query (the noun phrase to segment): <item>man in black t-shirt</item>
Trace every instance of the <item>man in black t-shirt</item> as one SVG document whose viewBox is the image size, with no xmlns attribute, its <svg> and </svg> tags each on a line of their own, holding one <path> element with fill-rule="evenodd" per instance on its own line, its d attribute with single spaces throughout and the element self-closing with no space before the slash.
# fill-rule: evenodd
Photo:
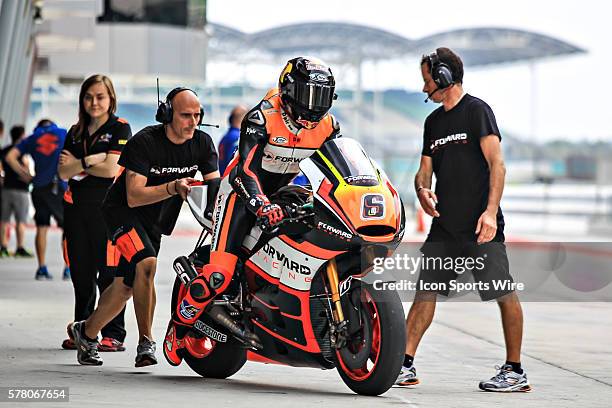
<svg viewBox="0 0 612 408">
<path fill-rule="evenodd" d="M 5 158 L 9 151 L 25 137 L 25 130 L 23 126 L 13 126 L 10 131 L 11 140 L 11 144 L 0 151 L 0 173 L 3 173 L 2 180 L 2 193 L 3 197 L 1 205 L 0 230 L 0 239 L 1 243 L 0 252 L 0 257 L 8 256 L 8 231 L 11 215 L 14 215 L 17 245 L 16 246 L 15 257 L 22 257 L 31 258 L 33 255 L 24 248 L 25 223 L 28 215 L 29 207 L 29 182 L 24 181 L 11 167 L 6 161 Z M 25 167 L 29 166 L 28 158 L 22 155 L 18 159 L 19 163 Z"/>
<path fill-rule="evenodd" d="M 443 104 L 428 116 L 425 122 L 422 154 L 419 169 L 415 178 L 415 189 L 421 205 L 426 213 L 434 217 L 429 234 L 422 250 L 424 256 L 415 297 L 406 321 L 407 342 L 404 363 L 396 385 L 414 385 L 419 383 L 413 361 L 420 340 L 432 321 L 438 293 L 448 297 L 451 287 L 464 276 L 463 261 L 471 259 L 471 270 L 482 300 L 496 300 L 500 308 L 506 346 L 506 361 L 492 379 L 480 382 L 479 388 L 486 391 L 530 391 L 531 387 L 520 362 L 523 325 L 522 309 L 516 293 L 506 285 L 506 290 L 496 290 L 494 282 L 512 282 L 504 242 L 504 218 L 499 205 L 504 185 L 505 169 L 500 144 L 501 136 L 492 110 L 484 101 L 465 93 L 462 86 L 463 66 L 461 59 L 449 48 L 438 48 L 434 53 L 424 56 L 421 62 L 421 70 L 424 82 L 423 92 L 427 93 L 428 99 Z M 453 262 L 454 268 L 445 269 L 449 258 L 463 263 Z M 435 193 L 430 190 L 434 173 L 436 177 Z M 436 260 L 445 260 L 444 266 Z"/>
<path fill-rule="evenodd" d="M 205 180 L 219 177 L 217 166 L 217 155 L 211 136 L 197 129 L 202 113 L 200 102 L 194 92 L 186 88 L 176 88 L 167 96 L 166 105 L 171 107 L 169 117 L 160 125 L 146 127 L 131 138 L 125 146 L 118 162 L 123 168 L 108 192 L 103 205 L 104 218 L 111 243 L 116 252 L 108 255 L 118 260 L 116 279 L 102 295 L 98 307 L 86 321 L 71 323 L 68 328 L 69 333 L 78 345 L 78 361 L 85 365 L 101 365 L 102 361 L 97 351 L 96 337 L 99 331 L 121 310 L 132 295 L 139 329 L 139 342 L 136 359 L 136 367 L 156 364 L 155 343 L 152 339 L 151 328 L 155 303 L 154 277 L 162 233 L 169 235 L 172 231 L 164 230 L 160 217 L 163 208 L 177 194 L 184 200 L 191 189 L 190 185 L 198 170 Z M 173 214 L 163 216 L 173 218 L 168 224 L 173 225 L 179 214 L 180 206 L 167 205 Z"/>
</svg>

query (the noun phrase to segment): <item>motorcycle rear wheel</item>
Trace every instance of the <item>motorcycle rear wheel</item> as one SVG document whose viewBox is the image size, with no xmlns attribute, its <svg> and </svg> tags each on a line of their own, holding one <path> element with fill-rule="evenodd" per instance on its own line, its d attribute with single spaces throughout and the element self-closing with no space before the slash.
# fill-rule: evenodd
<svg viewBox="0 0 612 408">
<path fill-rule="evenodd" d="M 246 349 L 236 340 L 232 337 L 228 336 L 227 343 L 222 343 L 209 339 L 212 349 L 206 353 L 204 357 L 195 356 L 190 353 L 187 348 L 183 349 L 183 356 L 184 360 L 192 370 L 203 377 L 208 378 L 223 379 L 231 376 L 241 369 L 246 362 Z M 181 285 L 181 280 L 177 277 L 175 280 L 171 303 L 171 310 L 176 310 L 176 306 L 178 295 Z"/>
</svg>

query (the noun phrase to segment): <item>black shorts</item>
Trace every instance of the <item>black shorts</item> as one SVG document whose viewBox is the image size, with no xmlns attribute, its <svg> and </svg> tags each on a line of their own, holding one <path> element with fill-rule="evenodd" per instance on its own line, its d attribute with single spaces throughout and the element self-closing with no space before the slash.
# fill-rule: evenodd
<svg viewBox="0 0 612 408">
<path fill-rule="evenodd" d="M 60 187 L 52 183 L 45 186 L 37 187 L 33 188 L 31 195 L 32 201 L 35 211 L 34 219 L 36 226 L 49 226 L 51 217 L 52 215 L 59 227 L 63 227 L 63 221 L 64 217 L 63 212 L 63 196 L 64 190 Z"/>
<path fill-rule="evenodd" d="M 427 239 L 421 249 L 423 260 L 418 282 L 418 289 L 436 292 L 444 296 L 449 296 L 450 292 L 457 290 L 457 295 L 463 295 L 471 289 L 479 291 L 481 300 L 486 301 L 499 298 L 513 291 L 510 284 L 514 281 L 509 272 L 509 265 L 504 238 L 503 231 L 499 231 L 492 241 L 481 245 L 476 244 L 475 236 L 463 237 L 451 234 L 440 226 L 434 223 Z"/>
<path fill-rule="evenodd" d="M 106 225 L 109 240 L 107 246 L 107 268 L 114 271 L 116 277 L 122 277 L 126 286 L 132 287 L 135 278 L 136 264 L 146 258 L 152 257 L 156 258 L 159 252 L 161 240 L 161 234 L 144 227 L 143 223 L 139 219 L 135 213 L 128 208 L 103 208 L 103 214 Z"/>
</svg>

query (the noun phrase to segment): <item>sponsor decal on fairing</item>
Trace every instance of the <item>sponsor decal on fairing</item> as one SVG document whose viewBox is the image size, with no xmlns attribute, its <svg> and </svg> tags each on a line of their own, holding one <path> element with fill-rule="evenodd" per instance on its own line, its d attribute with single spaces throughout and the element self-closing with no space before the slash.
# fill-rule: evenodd
<svg viewBox="0 0 612 408">
<path fill-rule="evenodd" d="M 349 240 L 353 238 L 352 234 L 338 228 L 332 226 L 323 222 L 319 221 L 317 225 L 317 228 L 326 232 L 344 239 Z"/>
<path fill-rule="evenodd" d="M 302 252 L 294 248 L 277 238 L 273 238 L 250 258 L 252 262 L 270 276 L 279 279 L 280 283 L 297 290 L 308 290 L 311 284 L 312 276 L 326 260 L 318 258 Z"/>
<path fill-rule="evenodd" d="M 362 220 L 370 220 L 383 219 L 385 216 L 385 203 L 384 196 L 380 194 L 363 194 L 361 201 L 361 206 L 362 210 L 360 215 Z"/>
</svg>

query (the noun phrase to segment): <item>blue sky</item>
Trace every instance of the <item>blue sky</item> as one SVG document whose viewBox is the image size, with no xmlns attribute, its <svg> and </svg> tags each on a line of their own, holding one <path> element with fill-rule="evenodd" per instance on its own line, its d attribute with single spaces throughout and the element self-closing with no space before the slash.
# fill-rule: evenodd
<svg viewBox="0 0 612 408">
<path fill-rule="evenodd" d="M 363 0 L 344 1 L 336 0 L 297 2 L 270 0 L 259 2 L 232 0 L 208 0 L 208 21 L 224 24 L 249 32 L 292 23 L 311 21 L 353 22 L 381 28 L 411 38 L 418 38 L 432 34 L 459 28 L 480 27 L 502 27 L 522 29 L 556 37 L 588 50 L 588 54 L 542 62 L 537 65 L 535 74 L 536 82 L 532 83 L 529 68 L 525 65 L 511 65 L 494 68 L 467 70 L 464 82 L 466 91 L 485 100 L 493 107 L 501 127 L 518 135 L 543 141 L 555 139 L 612 141 L 612 125 L 608 119 L 611 114 L 605 101 L 612 92 L 612 81 L 608 80 L 612 63 L 611 26 L 609 19 L 612 8 L 607 2 L 583 1 L 530 1 L 524 0 L 502 1 L 443 1 L 427 2 L 388 0 L 367 1 Z M 366 88 L 391 87 L 418 90 L 422 87 L 416 57 L 412 67 L 410 60 L 404 61 L 401 70 L 407 71 L 397 76 L 398 69 L 384 64 L 377 67 L 365 67 L 363 82 Z M 535 110 L 531 110 L 531 89 L 535 89 Z"/>
</svg>

